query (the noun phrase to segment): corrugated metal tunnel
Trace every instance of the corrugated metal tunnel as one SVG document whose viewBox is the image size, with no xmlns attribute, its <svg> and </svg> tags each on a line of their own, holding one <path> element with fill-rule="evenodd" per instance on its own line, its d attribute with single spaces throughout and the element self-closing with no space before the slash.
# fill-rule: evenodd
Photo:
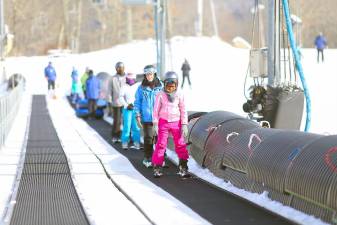
<svg viewBox="0 0 337 225">
<path fill-rule="evenodd" d="M 337 135 L 328 136 L 291 130 L 273 129 L 263 128 L 257 123 L 230 112 L 222 111 L 213 111 L 215 112 L 203 113 L 193 112 L 189 114 L 190 121 L 189 130 L 190 153 L 199 165 L 207 168 L 217 176 L 235 185 L 248 191 L 260 193 L 267 191 L 270 198 L 309 214 L 312 214 L 330 223 L 336 223 L 337 199 Z"/>
</svg>

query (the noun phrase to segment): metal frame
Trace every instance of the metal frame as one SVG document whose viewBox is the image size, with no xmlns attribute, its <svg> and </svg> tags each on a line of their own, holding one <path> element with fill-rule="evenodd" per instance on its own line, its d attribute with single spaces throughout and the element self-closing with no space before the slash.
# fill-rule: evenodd
<svg viewBox="0 0 337 225">
<path fill-rule="evenodd" d="M 22 98 L 24 87 L 24 83 L 22 79 L 17 86 L 11 91 L 7 94 L 1 97 L 0 98 L 0 149 L 1 149 L 5 142 L 11 128 L 14 120 L 17 114 L 18 110 Z"/>
</svg>

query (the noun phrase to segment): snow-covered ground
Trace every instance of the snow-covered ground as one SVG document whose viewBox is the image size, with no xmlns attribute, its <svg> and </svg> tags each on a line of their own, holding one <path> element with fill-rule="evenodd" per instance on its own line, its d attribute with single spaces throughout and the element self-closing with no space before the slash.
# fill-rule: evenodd
<svg viewBox="0 0 337 225">
<path fill-rule="evenodd" d="M 80 119 L 76 118 L 73 111 L 67 103 L 64 96 L 69 93 L 71 82 L 70 74 L 73 66 L 82 73 L 87 66 L 93 69 L 95 73 L 104 72 L 114 73 L 114 66 L 117 61 L 124 61 L 127 72 L 141 73 L 144 66 L 155 62 L 155 42 L 152 40 L 138 41 L 108 49 L 91 53 L 53 58 L 43 56 L 29 57 L 8 58 L 6 62 L 7 74 L 20 73 L 26 77 L 27 81 L 26 88 L 27 92 L 6 144 L 0 151 L 0 214 L 2 222 L 6 221 L 8 213 L 15 203 L 15 184 L 18 180 L 17 173 L 23 160 L 25 130 L 30 110 L 31 94 L 47 94 L 47 83 L 43 75 L 43 70 L 49 60 L 54 63 L 57 73 L 57 100 L 47 98 L 52 119 L 69 161 L 76 188 L 92 224 L 111 224 L 112 221 L 118 224 L 147 224 L 146 220 L 106 177 L 103 169 L 103 165 L 113 179 L 150 218 L 157 224 L 188 224 L 208 224 L 202 218 L 169 194 L 154 185 L 137 172 L 128 161 Z M 185 86 L 184 91 L 187 103 L 187 109 L 192 111 L 205 111 L 224 110 L 243 115 L 242 104 L 246 101 L 244 95 L 244 83 L 248 62 L 248 50 L 234 48 L 216 38 L 174 37 L 171 42 L 172 54 L 167 56 L 167 70 L 173 70 L 179 73 L 183 59 L 187 58 L 191 66 L 191 77 L 192 87 Z M 337 49 L 328 49 L 325 53 L 325 63 L 316 64 L 316 49 L 304 49 L 302 53 L 304 71 L 310 92 L 312 103 L 312 117 L 311 132 L 327 134 L 336 134 L 337 114 L 337 91 L 334 87 L 337 81 L 336 70 Z M 291 219 L 301 224 L 324 224 L 320 220 L 270 200 L 265 193 L 260 195 L 241 190 L 215 177 L 206 169 L 201 168 L 191 158 L 189 165 L 191 171 L 206 180 L 222 188 L 239 195 Z M 130 215 L 127 221 L 122 215 L 110 214 L 117 207 L 122 210 L 127 210 Z M 162 206 L 160 211 L 154 207 L 154 201 Z M 174 154 L 169 154 L 173 160 L 177 160 Z M 168 217 L 174 213 L 177 217 L 173 218 Z"/>
<path fill-rule="evenodd" d="M 2 82 L 4 83 L 0 83 L 0 97 L 6 94 L 8 84 L 6 83 L 8 82 Z"/>
</svg>

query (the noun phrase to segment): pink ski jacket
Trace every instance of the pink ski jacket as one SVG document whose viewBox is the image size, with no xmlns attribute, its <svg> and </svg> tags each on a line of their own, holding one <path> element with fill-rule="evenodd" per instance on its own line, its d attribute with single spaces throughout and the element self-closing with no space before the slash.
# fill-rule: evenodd
<svg viewBox="0 0 337 225">
<path fill-rule="evenodd" d="M 169 122 L 173 122 L 181 120 L 181 124 L 188 124 L 188 121 L 187 112 L 185 108 L 185 103 L 184 98 L 182 93 L 177 91 L 173 102 L 169 102 L 167 94 L 163 91 L 160 91 L 157 95 L 155 101 L 153 113 L 153 123 L 158 123 L 158 122 L 160 118 L 168 121 Z"/>
</svg>

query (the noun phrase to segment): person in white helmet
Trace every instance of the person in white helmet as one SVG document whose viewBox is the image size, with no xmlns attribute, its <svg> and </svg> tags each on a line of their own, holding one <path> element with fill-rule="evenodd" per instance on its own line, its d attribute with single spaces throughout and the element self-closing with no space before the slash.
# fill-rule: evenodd
<svg viewBox="0 0 337 225">
<path fill-rule="evenodd" d="M 134 105 L 135 107 L 136 117 L 138 126 L 143 129 L 144 141 L 144 154 L 143 165 L 148 168 L 152 167 L 152 162 L 151 160 L 153 152 L 153 143 L 154 139 L 153 130 L 153 125 L 152 118 L 154 102 L 157 94 L 162 90 L 162 85 L 160 81 L 157 76 L 155 67 L 152 65 L 148 65 L 144 67 L 144 78 L 141 84 L 138 88 L 136 93 Z"/>
</svg>

